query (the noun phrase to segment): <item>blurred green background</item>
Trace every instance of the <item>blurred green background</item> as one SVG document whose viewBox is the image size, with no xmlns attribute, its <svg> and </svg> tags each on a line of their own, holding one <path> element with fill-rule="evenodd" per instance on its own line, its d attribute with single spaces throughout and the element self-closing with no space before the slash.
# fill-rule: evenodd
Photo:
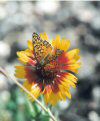
<svg viewBox="0 0 100 121">
<path fill-rule="evenodd" d="M 81 56 L 82 66 L 78 75 L 79 80 L 76 91 L 72 89 L 71 92 L 73 96 L 72 100 L 66 100 L 65 102 L 61 102 L 55 107 L 52 110 L 56 116 L 58 116 L 60 121 L 100 121 L 100 2 L 95 1 L 87 2 L 79 2 L 72 1 L 74 2 L 52 1 L 39 1 L 29 2 L 31 1 L 23 2 L 19 2 L 17 1 L 13 2 L 1 1 L 0 2 L 0 66 L 4 67 L 8 71 L 11 76 L 14 76 L 14 66 L 18 64 L 16 52 L 20 50 L 23 50 L 27 48 L 27 40 L 32 39 L 32 33 L 35 32 L 39 33 L 43 32 L 47 32 L 51 40 L 55 35 L 60 33 L 61 37 L 65 37 L 71 40 L 71 49 L 76 48 L 80 48 L 81 52 Z M 48 115 L 43 112 L 35 103 L 30 103 L 23 93 L 19 89 L 11 80 L 7 80 L 3 75 L 0 75 L 0 121 L 48 121 Z"/>
</svg>

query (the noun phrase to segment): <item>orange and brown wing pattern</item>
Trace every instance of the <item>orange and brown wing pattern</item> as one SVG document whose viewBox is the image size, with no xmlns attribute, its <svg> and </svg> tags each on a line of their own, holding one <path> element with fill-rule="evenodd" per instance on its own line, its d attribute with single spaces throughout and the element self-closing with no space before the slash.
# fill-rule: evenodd
<svg viewBox="0 0 100 121">
<path fill-rule="evenodd" d="M 41 62 L 48 54 L 49 53 L 52 51 L 52 47 L 50 43 L 48 41 L 44 40 L 43 41 L 37 33 L 33 33 L 32 39 L 34 46 L 34 50 L 35 56 L 38 62 Z"/>
<path fill-rule="evenodd" d="M 50 63 L 52 61 L 56 60 L 58 56 L 59 57 L 63 52 L 64 51 L 57 49 L 55 50 L 53 50 L 51 54 L 50 52 L 47 57 L 45 59 L 45 64 Z"/>
<path fill-rule="evenodd" d="M 44 65 L 56 59 L 57 59 L 57 57 L 61 55 L 63 51 L 59 49 L 56 49 L 52 48 L 51 44 L 47 41 L 46 40 L 42 40 L 40 36 L 36 33 L 33 33 L 32 39 L 34 46 L 34 53 L 36 58 L 39 63 L 42 63 L 42 61 Z"/>
</svg>

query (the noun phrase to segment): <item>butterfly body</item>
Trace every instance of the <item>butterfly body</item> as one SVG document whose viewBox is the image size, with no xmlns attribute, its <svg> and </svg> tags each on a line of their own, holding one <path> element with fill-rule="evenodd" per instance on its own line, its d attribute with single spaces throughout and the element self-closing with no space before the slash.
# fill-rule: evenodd
<svg viewBox="0 0 100 121">
<path fill-rule="evenodd" d="M 40 36 L 36 33 L 33 33 L 32 39 L 34 47 L 34 52 L 36 59 L 39 63 L 44 65 L 50 62 L 51 61 L 55 60 L 58 56 L 62 54 L 62 50 L 56 49 L 54 49 L 48 41 L 44 40 L 42 40 Z"/>
</svg>

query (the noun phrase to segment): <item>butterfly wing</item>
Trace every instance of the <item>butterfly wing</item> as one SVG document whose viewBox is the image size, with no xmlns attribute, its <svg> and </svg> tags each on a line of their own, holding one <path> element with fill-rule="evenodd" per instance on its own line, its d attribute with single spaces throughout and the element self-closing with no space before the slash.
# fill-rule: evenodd
<svg viewBox="0 0 100 121">
<path fill-rule="evenodd" d="M 42 40 L 38 34 L 37 33 L 33 33 L 32 42 L 33 40 L 34 47 L 34 51 L 36 59 L 39 63 L 43 61 L 44 59 L 48 54 L 49 53 L 52 51 L 52 47 L 50 43 L 49 45 L 49 42 L 45 40 Z"/>
<path fill-rule="evenodd" d="M 45 59 L 46 64 L 52 61 L 57 59 L 57 57 L 61 55 L 63 52 L 62 50 L 56 49 L 55 51 L 55 49 L 51 52 L 53 53 L 48 54 L 46 58 Z"/>
<path fill-rule="evenodd" d="M 58 49 L 53 49 L 51 45 L 48 41 L 44 40 L 43 41 L 37 33 L 33 33 L 32 41 L 33 41 L 34 46 L 34 50 L 35 56 L 37 61 L 42 64 L 43 62 L 43 66 L 44 65 L 56 59 L 57 59 L 57 57 L 61 55 L 63 51 Z"/>
</svg>

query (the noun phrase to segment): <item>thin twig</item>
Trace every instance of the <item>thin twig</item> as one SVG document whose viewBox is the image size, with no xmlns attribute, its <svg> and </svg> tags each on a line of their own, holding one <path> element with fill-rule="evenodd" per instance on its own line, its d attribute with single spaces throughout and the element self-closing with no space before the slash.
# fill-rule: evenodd
<svg viewBox="0 0 100 121">
<path fill-rule="evenodd" d="M 10 76 L 9 75 L 4 69 L 0 67 L 0 73 L 1 73 L 7 78 L 10 80 L 14 81 L 16 84 L 28 94 L 32 97 L 43 110 L 48 113 L 53 121 L 57 121 L 51 112 L 49 108 L 44 107 L 42 103 L 37 99 L 36 99 L 34 95 L 27 90 L 24 86 L 17 81 L 17 79 Z"/>
</svg>

